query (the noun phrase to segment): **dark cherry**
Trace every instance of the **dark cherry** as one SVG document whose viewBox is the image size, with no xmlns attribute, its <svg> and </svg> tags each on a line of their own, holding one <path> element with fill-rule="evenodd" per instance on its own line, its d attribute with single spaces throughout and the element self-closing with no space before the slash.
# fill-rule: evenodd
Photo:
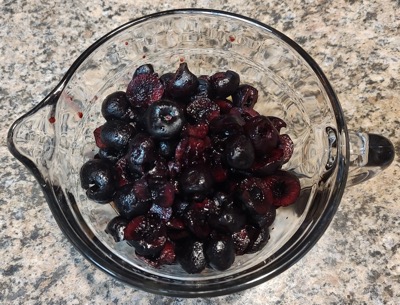
<svg viewBox="0 0 400 305">
<path fill-rule="evenodd" d="M 103 148 L 106 149 L 107 147 L 105 143 L 104 144 L 101 138 L 101 131 L 103 127 L 103 125 L 102 125 L 98 127 L 93 131 L 93 133 L 96 145 L 98 148 L 103 149 Z"/>
<path fill-rule="evenodd" d="M 133 75 L 133 77 L 135 77 L 141 74 L 153 74 L 154 72 L 154 67 L 150 64 L 144 64 L 136 68 L 136 69 Z"/>
<path fill-rule="evenodd" d="M 193 124 L 186 124 L 183 129 L 182 132 L 182 136 L 194 137 L 196 138 L 203 139 L 208 135 L 209 127 L 207 123 L 198 123 L 198 124 L 191 125 Z"/>
<path fill-rule="evenodd" d="M 232 102 L 226 99 L 216 99 L 214 102 L 218 105 L 220 109 L 220 113 L 223 114 L 229 114 L 233 107 L 233 106 Z"/>
<path fill-rule="evenodd" d="M 232 100 L 233 104 L 235 107 L 244 108 L 253 108 L 256 103 L 258 99 L 258 90 L 252 86 L 245 84 L 241 85 L 240 85 L 232 95 Z"/>
<path fill-rule="evenodd" d="M 147 173 L 146 174 L 146 178 L 151 182 L 157 183 L 160 182 L 164 182 L 169 179 L 169 171 L 167 162 L 162 158 L 157 158 L 159 159 L 154 160 L 154 164 L 153 168 L 149 169 Z"/>
<path fill-rule="evenodd" d="M 169 84 L 172 80 L 174 77 L 175 73 L 169 72 L 162 75 L 161 75 L 159 79 L 162 84 L 165 87 L 163 88 L 168 88 Z M 168 90 L 164 90 L 164 98 L 171 98 L 170 94 L 169 94 Z"/>
<path fill-rule="evenodd" d="M 259 178 L 250 177 L 243 180 L 240 184 L 238 197 L 240 201 L 250 214 L 258 214 L 263 215 L 267 213 L 270 209 L 270 205 L 272 205 L 273 199 L 271 194 L 266 188 L 263 180 Z"/>
<path fill-rule="evenodd" d="M 160 181 L 154 183 L 154 182 L 150 184 L 150 189 L 152 201 L 155 204 L 161 207 L 167 208 L 172 206 L 174 202 L 175 194 L 175 188 L 173 184 L 171 182 L 167 181 Z"/>
<path fill-rule="evenodd" d="M 270 238 L 269 229 L 266 227 L 260 228 L 256 228 L 248 226 L 247 229 L 249 233 L 250 238 L 250 242 L 246 250 L 246 253 L 255 253 L 261 250 L 268 242 Z"/>
<path fill-rule="evenodd" d="M 260 115 L 250 118 L 246 123 L 244 127 L 247 134 L 251 140 L 253 144 L 255 151 L 256 155 L 262 156 L 268 153 L 273 149 L 277 147 L 279 138 L 279 134 L 268 118 Z"/>
<path fill-rule="evenodd" d="M 240 76 L 236 72 L 229 70 L 225 71 L 227 72 L 218 72 L 214 74 L 210 77 L 210 82 L 213 89 L 215 93 L 217 98 L 225 98 L 233 94 L 237 89 L 239 85 L 240 81 Z"/>
<path fill-rule="evenodd" d="M 105 232 L 108 234 L 112 236 L 115 242 L 119 242 L 123 240 L 124 240 L 124 232 L 126 227 L 129 222 L 127 219 L 121 216 L 116 216 L 108 223 Z"/>
<path fill-rule="evenodd" d="M 81 167 L 80 171 L 80 175 L 81 187 L 86 190 L 88 198 L 102 204 L 110 202 L 113 198 L 114 193 L 116 188 L 116 172 L 112 163 L 107 160 L 97 159 L 93 159 L 88 161 Z"/>
<path fill-rule="evenodd" d="M 134 76 L 128 85 L 126 92 L 127 97 L 132 107 L 137 108 L 145 108 L 152 103 L 161 99 L 163 95 L 164 91 L 164 87 L 160 81 L 156 73 L 149 74 L 141 74 Z"/>
<path fill-rule="evenodd" d="M 213 96 L 213 91 L 212 87 L 210 83 L 210 79 L 208 76 L 204 75 L 198 77 L 198 86 L 194 95 L 194 97 L 198 97 L 200 96 L 209 98 Z"/>
<path fill-rule="evenodd" d="M 288 162 L 292 156 L 294 151 L 294 144 L 289 135 L 285 134 L 283 134 L 279 136 L 279 143 L 278 147 L 283 150 L 282 164 L 284 164 Z"/>
<path fill-rule="evenodd" d="M 211 214 L 209 217 L 209 222 L 212 227 L 217 229 L 223 232 L 232 233 L 240 230 L 245 225 L 246 221 L 246 216 L 243 210 L 238 207 L 234 206 L 229 206 L 225 208 L 220 214 Z"/>
<path fill-rule="evenodd" d="M 160 265 L 166 265 L 164 264 L 170 265 L 175 263 L 176 259 L 175 244 L 170 241 L 167 240 L 158 258 L 158 261 Z"/>
<path fill-rule="evenodd" d="M 156 204 L 153 204 L 151 207 L 149 212 L 154 214 L 158 216 L 163 222 L 167 222 L 171 217 L 173 212 L 171 207 L 162 207 Z"/>
<path fill-rule="evenodd" d="M 243 128 L 241 124 L 241 120 L 235 116 L 227 114 L 229 115 L 222 115 L 216 118 L 211 121 L 209 126 L 210 134 L 211 139 L 213 143 L 213 148 L 217 151 L 222 152 L 225 148 L 226 143 L 229 138 L 232 138 L 243 134 Z"/>
<path fill-rule="evenodd" d="M 265 186 L 264 188 L 267 193 L 269 193 L 272 198 L 272 202 L 274 206 L 278 207 L 283 206 L 288 206 L 295 203 L 300 194 L 301 186 L 298 177 L 291 173 L 286 171 L 278 171 L 271 175 L 263 178 L 263 183 Z"/>
<path fill-rule="evenodd" d="M 254 162 L 251 168 L 251 172 L 255 174 L 257 176 L 261 176 L 261 177 L 270 175 L 272 174 L 281 167 L 284 162 L 284 150 L 280 148 L 275 148 L 267 155 L 265 157 L 259 158 Z"/>
<path fill-rule="evenodd" d="M 218 116 L 220 112 L 219 107 L 217 104 L 206 97 L 201 96 L 194 99 L 187 105 L 186 112 L 189 118 L 193 120 L 193 122 L 198 123 L 210 122 L 212 119 Z"/>
<path fill-rule="evenodd" d="M 250 217 L 252 223 L 258 228 L 267 227 L 271 226 L 274 221 L 276 217 L 276 210 L 275 206 L 271 205 L 268 205 L 268 211 L 264 214 L 251 214 Z"/>
<path fill-rule="evenodd" d="M 234 168 L 234 169 L 245 170 L 250 168 L 254 162 L 255 156 L 254 148 L 250 139 L 244 135 L 240 135 L 232 139 L 227 141 L 225 152 L 226 158 L 228 165 Z"/>
<path fill-rule="evenodd" d="M 161 100 L 153 103 L 149 106 L 144 115 L 144 125 L 146 130 L 150 135 L 156 139 L 165 140 L 176 138 L 180 133 L 185 122 L 184 115 L 180 106 L 176 102 L 168 100 Z"/>
<path fill-rule="evenodd" d="M 114 120 L 114 119 L 127 121 L 135 119 L 135 115 L 131 108 L 131 106 L 128 100 L 125 92 L 121 91 L 117 91 L 109 95 L 103 100 L 101 108 L 101 112 L 103 116 L 106 120 Z"/>
<path fill-rule="evenodd" d="M 226 270 L 232 265 L 235 259 L 235 251 L 234 244 L 230 236 L 217 234 L 216 236 L 212 236 L 212 238 L 206 242 L 205 247 L 205 256 L 207 261 L 211 268 L 221 271 Z"/>
<path fill-rule="evenodd" d="M 204 239 L 208 237 L 211 231 L 208 221 L 208 210 L 206 207 L 207 205 L 206 200 L 202 202 L 196 202 L 190 205 L 185 212 L 184 219 L 185 223 L 187 227 L 196 237 L 200 239 Z"/>
<path fill-rule="evenodd" d="M 198 78 L 193 73 L 189 71 L 187 63 L 181 63 L 173 78 L 169 81 L 168 86 L 168 92 L 172 97 L 177 98 L 185 98 L 190 96 L 194 92 L 195 92 L 198 86 Z"/>
<path fill-rule="evenodd" d="M 287 126 L 286 122 L 281 119 L 281 118 L 273 116 L 267 116 L 267 118 L 271 121 L 272 125 L 276 128 L 278 132 L 280 132 L 282 128 L 286 128 Z"/>
<path fill-rule="evenodd" d="M 134 247 L 136 251 L 139 255 L 148 256 L 155 256 L 159 254 L 163 248 L 167 240 L 166 235 L 166 230 L 164 222 L 162 222 L 158 216 L 154 214 L 147 214 L 145 215 L 141 215 L 134 218 L 130 221 L 125 229 L 124 234 L 124 238 Z"/>
<path fill-rule="evenodd" d="M 208 169 L 201 166 L 194 167 L 188 168 L 181 174 L 179 181 L 179 186 L 183 193 L 190 197 L 195 198 L 200 201 L 211 191 L 213 184 L 212 177 Z"/>
<path fill-rule="evenodd" d="M 159 152 L 159 153 L 162 157 L 169 158 L 173 157 L 175 153 L 175 150 L 178 144 L 178 141 L 176 140 L 162 140 L 158 142 Z"/>
<path fill-rule="evenodd" d="M 147 213 L 150 209 L 152 205 L 150 198 L 150 194 L 147 183 L 143 180 L 139 180 L 132 184 L 127 184 L 118 189 L 115 194 L 114 198 L 114 202 L 120 214 L 126 218 L 130 219 L 136 216 L 141 215 Z"/>
<path fill-rule="evenodd" d="M 156 158 L 155 153 L 155 144 L 152 138 L 144 133 L 138 133 L 130 142 L 129 149 L 127 155 L 126 154 L 127 163 L 130 169 L 135 172 L 139 174 L 143 174 L 154 166 L 154 162 Z"/>
<path fill-rule="evenodd" d="M 100 135 L 102 143 L 108 148 L 111 148 L 117 150 L 122 150 L 126 148 L 131 138 L 135 135 L 136 131 L 135 127 L 134 127 L 129 123 L 124 121 L 118 120 L 112 120 L 106 122 L 102 127 Z"/>
<path fill-rule="evenodd" d="M 176 250 L 177 260 L 185 271 L 190 274 L 199 273 L 205 269 L 207 263 L 205 257 L 204 250 L 204 246 L 203 242 L 192 238 L 187 238 L 177 244 Z"/>
<path fill-rule="evenodd" d="M 248 247 L 250 243 L 250 239 L 248 231 L 247 232 L 246 228 L 242 228 L 241 230 L 233 233 L 232 235 L 232 239 L 234 244 L 235 254 L 238 255 L 243 255 Z"/>
<path fill-rule="evenodd" d="M 108 160 L 113 163 L 115 163 L 124 156 L 125 152 L 125 150 L 118 150 L 110 148 L 100 148 L 98 152 L 98 156 L 102 159 L 104 159 Z"/>
</svg>

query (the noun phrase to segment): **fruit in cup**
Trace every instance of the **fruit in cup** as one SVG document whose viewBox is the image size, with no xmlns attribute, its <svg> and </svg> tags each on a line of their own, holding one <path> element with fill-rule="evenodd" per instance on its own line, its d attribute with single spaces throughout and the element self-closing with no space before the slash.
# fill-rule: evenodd
<svg viewBox="0 0 400 305">
<path fill-rule="evenodd" d="M 118 243 L 124 240 L 133 248 L 137 256 L 153 267 L 169 264 L 179 263 L 187 273 L 198 273 L 209 267 L 220 271 L 230 268 L 236 256 L 259 251 L 269 242 L 269 228 L 275 220 L 277 209 L 295 203 L 300 193 L 300 181 L 294 174 L 282 170 L 282 165 L 289 161 L 294 149 L 293 143 L 289 135 L 280 133 L 287 124 L 279 117 L 261 115 L 253 108 L 259 99 L 257 89 L 248 84 L 241 84 L 240 76 L 234 71 L 217 72 L 209 76 L 193 74 L 186 63 L 181 63 L 176 71 L 158 76 L 151 64 L 145 64 L 136 69 L 125 91 L 117 91 L 107 96 L 102 103 L 101 112 L 106 122 L 94 130 L 94 136 L 98 151 L 96 157 L 83 165 L 80 172 L 81 185 L 86 191 L 89 199 L 102 203 L 112 202 L 119 215 L 110 221 L 105 229 Z"/>
</svg>

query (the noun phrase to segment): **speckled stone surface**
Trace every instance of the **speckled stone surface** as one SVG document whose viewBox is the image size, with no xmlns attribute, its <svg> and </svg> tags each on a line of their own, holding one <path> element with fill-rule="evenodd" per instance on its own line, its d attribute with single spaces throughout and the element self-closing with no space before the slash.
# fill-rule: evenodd
<svg viewBox="0 0 400 305">
<path fill-rule="evenodd" d="M 0 273 L 0 304 L 174 304 L 203 305 L 326 304 L 400 304 L 400 156 L 400 0 L 360 0 L 250 1 L 243 6 L 243 1 L 175 1 L 125 1 L 111 0 L 76 1 L 2 0 L 0 6 L 0 113 L 1 117 L 0 178 Z M 6 133 L 12 122 L 39 102 L 57 83 L 78 55 L 99 38 L 114 28 L 134 18 L 158 11 L 179 7 L 201 7 L 221 9 L 253 17 L 284 32 L 305 48 L 320 65 L 335 89 L 342 104 L 350 128 L 379 133 L 391 138 L 397 150 L 395 161 L 386 171 L 372 180 L 346 190 L 340 207 L 331 225 L 315 247 L 293 267 L 271 281 L 240 293 L 217 298 L 188 300 L 157 296 L 135 290 L 112 279 L 88 262 L 70 245 L 57 226 L 38 185 L 30 174 L 8 151 L 6 145 Z"/>
</svg>

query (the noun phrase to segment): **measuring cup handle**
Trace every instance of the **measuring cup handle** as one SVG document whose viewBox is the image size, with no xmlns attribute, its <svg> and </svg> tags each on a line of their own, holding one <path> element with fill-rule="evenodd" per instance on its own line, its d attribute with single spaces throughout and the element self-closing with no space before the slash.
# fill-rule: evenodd
<svg viewBox="0 0 400 305">
<path fill-rule="evenodd" d="M 350 157 L 349 172 L 347 182 L 347 186 L 351 186 L 367 180 L 373 177 L 389 166 L 394 159 L 395 153 L 394 147 L 390 140 L 380 135 L 360 132 L 349 131 Z"/>
</svg>

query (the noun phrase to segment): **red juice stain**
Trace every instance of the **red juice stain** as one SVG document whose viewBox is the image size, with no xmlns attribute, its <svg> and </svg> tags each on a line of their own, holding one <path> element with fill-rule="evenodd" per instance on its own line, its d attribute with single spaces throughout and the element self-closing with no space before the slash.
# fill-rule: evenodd
<svg viewBox="0 0 400 305">
<path fill-rule="evenodd" d="M 55 123 L 56 120 L 55 117 L 54 118 L 53 116 L 48 119 L 48 120 L 51 124 Z"/>
<path fill-rule="evenodd" d="M 142 58 L 145 59 L 146 57 L 146 55 L 143 55 Z"/>
<path fill-rule="evenodd" d="M 127 46 L 129 44 L 126 40 L 125 45 Z"/>
<path fill-rule="evenodd" d="M 234 42 L 236 40 L 235 36 L 231 35 L 229 37 L 229 41 L 232 42 Z"/>
<path fill-rule="evenodd" d="M 79 118 L 82 118 L 83 117 L 83 113 L 82 112 L 78 112 L 77 114 Z"/>
<path fill-rule="evenodd" d="M 185 59 L 184 57 L 180 57 L 179 61 L 182 63 L 186 60 Z"/>
</svg>

